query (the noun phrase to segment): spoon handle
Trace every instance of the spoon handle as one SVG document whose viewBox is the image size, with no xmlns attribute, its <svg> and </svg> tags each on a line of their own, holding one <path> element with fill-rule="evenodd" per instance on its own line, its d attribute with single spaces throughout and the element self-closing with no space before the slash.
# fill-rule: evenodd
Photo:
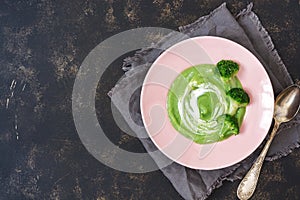
<svg viewBox="0 0 300 200">
<path fill-rule="evenodd" d="M 258 180 L 263 162 L 273 139 L 280 124 L 281 123 L 279 123 L 275 121 L 274 127 L 270 135 L 270 137 L 267 141 L 262 151 L 252 166 L 239 185 L 237 191 L 237 195 L 240 200 L 246 200 L 250 198 L 253 194 L 255 190 Z"/>
</svg>

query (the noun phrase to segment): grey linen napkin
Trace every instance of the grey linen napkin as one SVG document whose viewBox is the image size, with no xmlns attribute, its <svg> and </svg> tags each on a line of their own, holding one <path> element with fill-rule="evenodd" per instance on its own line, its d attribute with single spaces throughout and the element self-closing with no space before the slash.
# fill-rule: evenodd
<svg viewBox="0 0 300 200">
<path fill-rule="evenodd" d="M 270 37 L 262 25 L 254 12 L 252 12 L 252 4 L 250 4 L 234 18 L 224 3 L 208 15 L 200 18 L 193 23 L 183 27 L 179 27 L 179 31 L 191 37 L 209 35 L 227 38 L 236 42 L 242 45 L 251 51 L 260 61 L 264 66 L 270 77 L 273 87 L 276 96 L 284 88 L 294 83 L 291 78 L 273 45 Z M 139 107 L 140 89 L 136 90 L 136 85 L 141 85 L 149 68 L 162 51 L 154 48 L 148 48 L 137 52 L 134 56 L 124 60 L 123 70 L 126 71 L 125 75 L 110 92 L 109 95 L 113 103 L 119 111 L 130 128 L 139 136 L 144 136 L 146 133 L 142 123 Z M 260 149 L 258 150 L 241 162 L 229 167 L 217 170 L 196 170 L 185 167 L 174 162 L 170 165 L 161 169 L 164 174 L 170 181 L 183 198 L 188 199 L 204 199 L 208 197 L 214 189 L 221 186 L 223 180 L 232 180 L 241 179 L 246 172 L 250 167 L 257 156 Z M 298 114 L 295 119 L 288 123 L 282 125 L 268 153 L 267 160 L 273 160 L 285 156 L 295 148 L 299 147 L 300 139 L 300 115 Z M 156 44 L 156 47 L 163 48 L 185 39 L 169 35 Z M 158 150 L 149 138 L 140 138 L 146 150 L 150 152 Z M 162 155 L 152 155 L 153 160 L 159 164 Z"/>
</svg>

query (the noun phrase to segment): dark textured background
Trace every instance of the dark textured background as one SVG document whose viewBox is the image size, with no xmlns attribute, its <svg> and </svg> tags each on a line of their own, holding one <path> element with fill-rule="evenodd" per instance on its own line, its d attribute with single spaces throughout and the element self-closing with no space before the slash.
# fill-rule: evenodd
<svg viewBox="0 0 300 200">
<path fill-rule="evenodd" d="M 95 46 L 108 37 L 131 28 L 147 26 L 155 26 L 175 29 L 179 26 L 187 24 L 208 13 L 221 4 L 221 0 L 207 0 L 201 1 L 189 0 L 156 0 L 152 1 L 142 0 L 131 1 L 113 0 L 62 0 L 58 1 L 44 0 L 0 0 L 0 136 L 0 199 L 96 199 L 100 200 L 113 199 L 182 199 L 160 171 L 143 174 L 129 174 L 113 170 L 101 164 L 89 154 L 81 143 L 74 127 L 71 110 L 71 92 L 76 73 L 82 61 Z M 299 78 L 300 50 L 300 2 L 293 0 L 255 0 L 253 9 L 258 15 L 273 39 L 279 53 L 294 79 Z M 300 150 L 296 150 L 288 156 L 275 162 L 266 162 L 263 168 L 261 178 L 253 199 L 300 199 Z M 96 105 L 101 125 L 114 143 L 125 149 L 137 152 L 144 152 L 143 148 L 136 138 L 123 134 L 113 122 L 110 112 L 110 101 L 106 94 L 123 73 L 120 67 L 123 58 L 120 58 L 107 69 L 104 77 L 100 80 Z M 234 199 L 238 182 L 225 182 L 224 186 L 214 191 L 209 199 Z M 244 1 L 227 1 L 229 9 L 236 14 L 250 2 Z M 16 87 L 10 90 L 10 83 L 16 80 Z M 7 98 L 10 103 L 6 109 Z"/>
</svg>

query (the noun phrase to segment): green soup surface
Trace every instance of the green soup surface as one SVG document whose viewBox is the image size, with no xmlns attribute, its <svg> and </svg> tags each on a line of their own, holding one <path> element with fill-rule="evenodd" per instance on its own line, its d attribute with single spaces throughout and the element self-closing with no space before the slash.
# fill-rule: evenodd
<svg viewBox="0 0 300 200">
<path fill-rule="evenodd" d="M 227 128 L 219 117 L 225 114 L 229 114 L 236 119 L 239 127 L 241 126 L 246 110 L 245 106 L 237 108 L 233 105 L 232 101 L 225 93 L 232 88 L 243 88 L 237 77 L 235 76 L 229 80 L 225 81 L 221 77 L 216 66 L 212 64 L 202 64 L 200 65 L 193 66 L 183 71 L 174 81 L 168 93 L 167 102 L 167 109 L 170 120 L 173 126 L 178 132 L 187 137 L 200 144 L 204 144 L 216 142 L 223 140 L 234 134 L 234 133 Z"/>
</svg>

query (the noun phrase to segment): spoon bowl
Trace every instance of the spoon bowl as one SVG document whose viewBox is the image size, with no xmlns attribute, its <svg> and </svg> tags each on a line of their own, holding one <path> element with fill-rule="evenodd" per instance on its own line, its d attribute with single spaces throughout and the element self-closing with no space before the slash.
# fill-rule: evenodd
<svg viewBox="0 0 300 200">
<path fill-rule="evenodd" d="M 292 85 L 284 90 L 284 91 L 280 93 L 276 99 L 275 103 L 274 118 L 276 121 L 281 123 L 289 121 L 298 113 L 300 106 L 300 89 L 298 85 Z"/>
</svg>

